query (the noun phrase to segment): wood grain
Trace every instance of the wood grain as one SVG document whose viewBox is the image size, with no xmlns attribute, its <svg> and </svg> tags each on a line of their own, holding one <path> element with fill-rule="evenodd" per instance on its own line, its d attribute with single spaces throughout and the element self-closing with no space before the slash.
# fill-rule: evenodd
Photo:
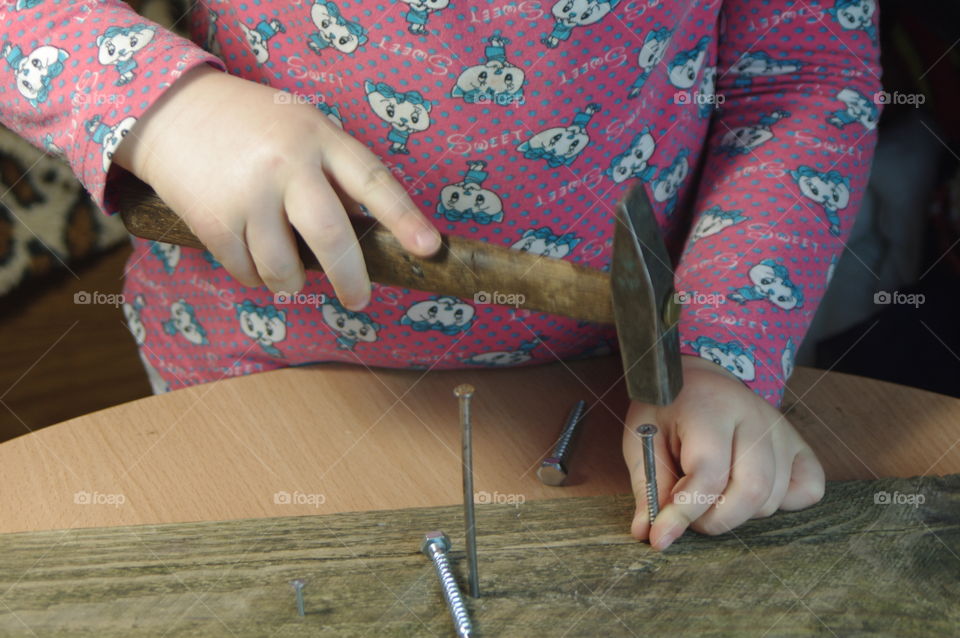
<svg viewBox="0 0 960 638">
<path fill-rule="evenodd" d="M 475 490 L 492 494 L 523 496 L 527 500 L 628 493 L 631 487 L 621 453 L 622 422 L 628 405 L 616 356 L 598 359 L 513 369 L 418 372 L 331 364 L 248 375 L 151 397 L 97 412 L 0 444 L 0 532 L 267 517 L 452 505 L 461 502 L 460 431 L 453 388 L 462 382 L 474 385 Z M 829 480 L 960 473 L 960 399 L 849 375 L 797 368 L 785 401 L 789 418 L 821 458 Z M 589 403 L 584 430 L 571 456 L 568 486 L 546 487 L 535 476 L 536 465 L 551 449 L 571 405 L 581 397 Z M 125 495 L 122 507 L 75 504 L 74 495 L 81 491 Z M 317 506 L 276 503 L 273 496 L 280 491 L 324 494 L 325 501 Z"/>
<path fill-rule="evenodd" d="M 370 218 L 351 217 L 370 278 L 377 283 L 471 299 L 480 291 L 518 296 L 518 307 L 528 310 L 551 313 L 599 323 L 614 323 L 608 274 L 561 259 L 553 259 L 481 241 L 454 236 L 443 236 L 443 245 L 436 255 L 425 259 L 416 257 L 407 252 L 390 232 Z M 137 237 L 198 248 L 205 247 L 186 224 L 144 183 L 132 177 L 117 185 L 121 215 L 128 230 Z M 297 235 L 301 260 L 308 269 L 321 270 L 320 266 L 301 238 Z"/>
<path fill-rule="evenodd" d="M 685 536 L 662 555 L 625 535 L 625 524 L 634 509 L 630 498 L 611 496 L 539 501 L 516 505 L 482 505 L 477 508 L 483 598 L 467 601 L 480 636 L 898 636 L 954 635 L 960 621 L 960 475 L 951 477 L 831 483 L 823 503 L 807 510 L 753 521 L 722 537 Z M 7 636 L 307 636 L 443 636 L 454 635 L 434 571 L 417 547 L 425 531 L 442 527 L 454 542 L 451 556 L 462 585 L 464 573 L 462 508 L 434 508 L 221 522 L 0 535 L 0 635 Z M 305 578 L 306 616 L 297 617 L 290 579 Z M 924 498 L 922 505 L 876 503 L 878 493 Z"/>
</svg>

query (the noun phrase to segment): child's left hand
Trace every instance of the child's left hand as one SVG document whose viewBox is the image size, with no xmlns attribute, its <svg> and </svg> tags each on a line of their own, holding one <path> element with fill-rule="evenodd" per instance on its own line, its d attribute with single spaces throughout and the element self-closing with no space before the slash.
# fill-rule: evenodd
<svg viewBox="0 0 960 638">
<path fill-rule="evenodd" d="M 766 517 L 778 510 L 798 510 L 818 502 L 824 494 L 824 472 L 814 453 L 781 413 L 748 388 L 736 377 L 715 363 L 686 354 L 683 359 L 684 387 L 676 400 L 668 407 L 632 402 L 627 418 L 623 441 L 623 451 L 631 476 L 637 507 L 630 532 L 638 539 L 650 538 L 652 547 L 662 551 L 689 527 L 704 534 L 714 535 L 726 532 L 751 518 Z M 636 426 L 652 422 L 660 430 L 656 436 L 657 480 L 661 510 L 651 531 L 647 516 L 641 437 L 635 434 Z"/>
</svg>

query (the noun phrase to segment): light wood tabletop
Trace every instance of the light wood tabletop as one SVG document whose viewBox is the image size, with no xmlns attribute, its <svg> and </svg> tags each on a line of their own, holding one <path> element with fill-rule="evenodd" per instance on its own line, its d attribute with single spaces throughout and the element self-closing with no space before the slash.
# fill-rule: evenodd
<svg viewBox="0 0 960 638">
<path fill-rule="evenodd" d="M 268 517 L 448 505 L 461 502 L 460 431 L 454 386 L 467 381 L 477 388 L 473 403 L 475 485 L 478 501 L 507 504 L 538 499 L 630 492 L 628 477 L 619 446 L 627 400 L 620 379 L 620 360 L 610 357 L 531 368 L 429 372 L 371 369 L 331 364 L 274 371 L 187 388 L 79 417 L 0 444 L 0 532 Z M 906 387 L 842 374 L 798 367 L 787 393 L 783 408 L 820 457 L 830 480 L 960 473 L 960 400 Z M 580 398 L 589 404 L 583 431 L 570 459 L 571 473 L 567 487 L 541 485 L 534 472 L 553 445 L 569 409 Z"/>
</svg>

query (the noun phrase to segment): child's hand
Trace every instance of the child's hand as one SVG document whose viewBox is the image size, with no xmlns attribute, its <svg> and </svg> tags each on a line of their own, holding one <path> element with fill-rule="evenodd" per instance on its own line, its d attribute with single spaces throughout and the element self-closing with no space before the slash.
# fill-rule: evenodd
<svg viewBox="0 0 960 638">
<path fill-rule="evenodd" d="M 216 71 L 204 65 L 185 74 L 144 114 L 118 149 L 114 160 L 151 185 L 234 277 L 247 286 L 267 285 L 273 291 L 298 292 L 306 281 L 290 227 L 297 229 L 320 262 L 343 305 L 357 311 L 369 301 L 370 284 L 357 240 L 346 213 L 359 211 L 355 202 L 361 203 L 391 231 L 408 251 L 427 257 L 439 248 L 440 236 L 388 170 L 367 147 L 338 128 L 321 111 L 309 104 L 290 104 L 280 91 Z"/>
<path fill-rule="evenodd" d="M 622 450 L 631 475 L 637 506 L 630 533 L 638 539 L 650 538 L 653 547 L 662 551 L 690 526 L 698 532 L 714 535 L 728 531 L 749 519 L 768 516 L 778 509 L 791 510 L 801 509 L 820 501 L 824 492 L 824 472 L 813 452 L 781 413 L 745 386 L 740 380 L 718 365 L 695 356 L 683 356 L 684 387 L 673 404 L 661 407 L 633 401 L 627 416 Z M 647 515 L 641 438 L 635 434 L 636 426 L 651 422 L 660 429 L 655 441 L 659 498 L 662 508 L 651 531 Z"/>
</svg>

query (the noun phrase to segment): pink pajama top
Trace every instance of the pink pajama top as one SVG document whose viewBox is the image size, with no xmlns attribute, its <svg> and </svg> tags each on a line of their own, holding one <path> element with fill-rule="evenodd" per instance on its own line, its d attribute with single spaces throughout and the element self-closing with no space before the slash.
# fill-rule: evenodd
<svg viewBox="0 0 960 638">
<path fill-rule="evenodd" d="M 189 17 L 192 43 L 137 15 L 119 0 L 6 0 L 1 7 L 0 119 L 36 145 L 64 157 L 106 213 L 116 212 L 112 186 L 127 174 L 111 164 L 113 149 L 136 121 L 183 72 L 204 62 L 309 102 L 378 155 L 440 231 L 600 269 L 609 268 L 616 202 L 637 179 L 646 187 L 676 266 L 682 352 L 712 360 L 729 369 L 771 404 L 778 405 L 794 359 L 850 229 L 866 185 L 881 109 L 875 0 L 705 0 L 672 2 L 653 0 L 314 0 L 235 0 L 199 2 Z M 360 313 L 344 309 L 321 273 L 310 273 L 301 295 L 280 295 L 238 284 L 208 252 L 136 239 L 125 287 L 125 314 L 143 355 L 171 388 L 287 366 L 329 361 L 415 369 L 510 366 L 596 355 L 616 348 L 615 328 L 510 307 L 510 291 L 481 291 L 473 298 L 461 299 L 374 284 L 371 304 Z"/>
</svg>

